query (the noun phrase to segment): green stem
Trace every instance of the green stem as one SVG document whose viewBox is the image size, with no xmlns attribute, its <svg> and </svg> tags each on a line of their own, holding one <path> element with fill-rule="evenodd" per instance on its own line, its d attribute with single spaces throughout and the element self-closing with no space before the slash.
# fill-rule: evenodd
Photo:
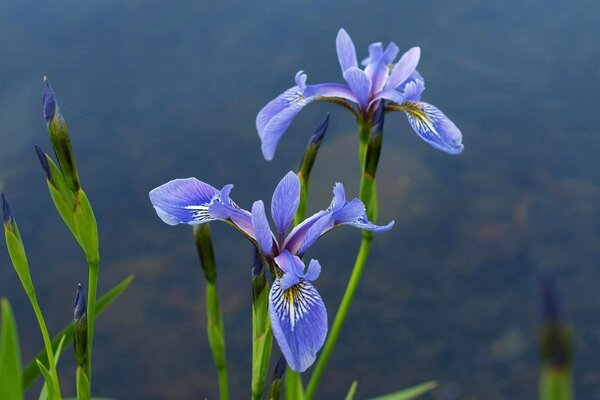
<svg viewBox="0 0 600 400">
<path fill-rule="evenodd" d="M 220 400 L 228 400 L 229 396 L 228 381 L 226 362 L 224 332 L 224 327 L 219 306 L 216 282 L 207 281 L 206 292 L 207 327 L 209 342 L 213 355 L 213 360 L 217 371 L 219 386 Z"/>
<path fill-rule="evenodd" d="M 342 300 L 335 317 L 333 324 L 306 389 L 304 400 L 311 400 L 315 393 L 317 387 L 335 346 L 342 328 L 362 275 L 370 250 L 372 239 L 372 233 L 367 231 L 363 231 L 363 236 L 357 257 L 348 283 Z M 365 161 L 371 126 L 371 121 L 359 121 L 359 158 L 361 170 L 360 189 L 359 197 L 366 207 L 367 215 L 372 214 L 372 208 L 377 209 L 372 199 L 376 199 L 375 177 L 365 173 Z"/>
<path fill-rule="evenodd" d="M 88 273 L 88 285 L 87 308 L 86 312 L 88 321 L 87 338 L 87 347 L 88 351 L 86 369 L 86 373 L 89 383 L 90 396 L 91 398 L 92 375 L 92 355 L 93 345 L 94 329 L 96 309 L 96 302 L 98 281 L 99 267 L 99 263 L 90 263 Z"/>
<path fill-rule="evenodd" d="M 308 176 L 304 176 L 300 171 L 298 175 L 300 183 L 300 194 L 299 205 L 296 213 L 294 219 L 294 226 L 298 225 L 298 224 L 304 220 L 307 205 L 308 191 L 309 182 L 308 181 Z"/>
<path fill-rule="evenodd" d="M 30 293 L 29 298 L 31 303 L 39 325 L 42 335 L 44 344 L 48 358 L 49 368 L 50 372 L 54 385 L 57 394 L 61 399 L 59 382 L 58 377 L 51 340 L 48 331 L 45 321 L 37 300 L 35 293 Z"/>
<path fill-rule="evenodd" d="M 357 258 L 349 281 L 341 303 L 336 315 L 327 339 L 307 387 L 304 399 L 309 400 L 313 398 L 317 386 L 327 365 L 332 352 L 335 346 L 346 317 L 362 275 L 363 270 L 366 263 L 370 248 L 372 239 L 369 235 L 363 235 L 363 237 Z"/>
<path fill-rule="evenodd" d="M 217 276 L 216 269 L 216 264 L 209 224 L 195 225 L 193 231 L 196 246 L 206 281 L 206 301 L 207 323 L 207 332 L 209 344 L 212 352 L 214 365 L 217 371 L 219 386 L 220 400 L 228 400 L 229 395 L 225 343 L 225 337 L 223 320 L 219 305 L 216 281 Z"/>
</svg>

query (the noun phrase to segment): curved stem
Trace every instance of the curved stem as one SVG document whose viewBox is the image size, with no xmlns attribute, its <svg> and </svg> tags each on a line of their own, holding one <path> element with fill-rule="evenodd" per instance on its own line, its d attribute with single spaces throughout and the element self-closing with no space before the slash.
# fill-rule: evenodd
<svg viewBox="0 0 600 400">
<path fill-rule="evenodd" d="M 88 288 L 87 309 L 86 311 L 88 324 L 87 335 L 87 346 L 88 352 L 87 356 L 86 373 L 89 383 L 90 396 L 91 396 L 92 378 L 92 353 L 93 347 L 94 327 L 95 321 L 96 303 L 99 267 L 99 263 L 90 263 L 88 273 Z"/>
<path fill-rule="evenodd" d="M 306 389 L 304 400 L 311 400 L 314 394 L 331 355 L 336 344 L 363 272 L 370 250 L 372 239 L 372 232 L 363 231 L 363 236 L 357 257 L 348 283 L 341 302 L 335 317 L 333 324 Z M 360 189 L 360 200 L 365 204 L 368 215 L 372 213 L 372 209 L 376 206 L 372 199 L 376 199 L 376 189 L 374 176 L 369 175 L 365 173 L 365 161 L 371 125 L 371 121 L 359 121 L 359 137 L 360 141 L 359 152 L 359 158 L 361 170 Z"/>
<path fill-rule="evenodd" d="M 310 400 L 314 395 L 316 388 L 327 365 L 332 352 L 335 346 L 341 330 L 346 318 L 348 311 L 361 278 L 362 274 L 370 249 L 372 239 L 370 235 L 363 235 L 362 241 L 352 273 L 343 297 L 327 339 L 307 387 L 304 400 Z"/>
<path fill-rule="evenodd" d="M 54 387 L 59 397 L 61 399 L 59 382 L 57 372 L 52 344 L 45 321 L 37 300 L 35 293 L 31 293 L 29 296 L 30 301 L 39 325 L 42 335 L 44 344 L 48 358 L 49 369 L 52 379 L 54 382 Z"/>
</svg>

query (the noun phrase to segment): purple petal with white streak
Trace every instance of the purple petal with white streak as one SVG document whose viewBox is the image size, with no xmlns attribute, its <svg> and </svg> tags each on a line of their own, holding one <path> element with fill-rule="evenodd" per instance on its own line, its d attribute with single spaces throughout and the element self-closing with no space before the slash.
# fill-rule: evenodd
<svg viewBox="0 0 600 400">
<path fill-rule="evenodd" d="M 176 179 L 166 183 L 152 190 L 149 194 L 150 199 L 159 217 L 166 223 L 170 225 L 175 225 L 180 223 L 194 225 L 217 219 L 209 213 L 209 203 L 220 193 L 217 189 L 195 178 L 187 178 L 185 179 Z"/>
<path fill-rule="evenodd" d="M 291 369 L 298 372 L 304 372 L 315 360 L 317 352 L 321 349 L 327 334 L 327 313 L 323 302 L 319 294 L 311 283 L 305 280 L 301 280 L 295 285 L 284 291 L 281 287 L 281 279 L 276 279 L 273 283 L 269 296 L 269 311 L 273 334 Z"/>
<path fill-rule="evenodd" d="M 453 155 L 459 154 L 463 151 L 464 147 L 462 143 L 462 133 L 450 119 L 437 108 L 429 103 L 421 102 L 412 103 L 416 110 L 407 110 L 406 112 L 410 124 L 416 133 L 425 141 L 437 149 Z"/>
</svg>

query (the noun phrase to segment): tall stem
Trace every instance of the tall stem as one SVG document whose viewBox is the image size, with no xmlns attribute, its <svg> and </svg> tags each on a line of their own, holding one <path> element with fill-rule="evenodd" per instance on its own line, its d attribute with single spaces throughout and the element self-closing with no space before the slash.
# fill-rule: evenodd
<svg viewBox="0 0 600 400">
<path fill-rule="evenodd" d="M 37 300 L 35 293 L 31 293 L 29 296 L 30 301 L 39 325 L 47 355 L 48 355 L 48 361 L 50 373 L 54 384 L 54 387 L 59 397 L 61 399 L 59 382 L 57 372 L 52 344 L 45 321 Z"/>
<path fill-rule="evenodd" d="M 358 254 L 348 283 L 341 302 L 335 317 L 333 324 L 306 389 L 304 400 L 311 400 L 314 395 L 323 373 L 328 363 L 339 336 L 362 275 L 370 250 L 372 239 L 372 233 L 367 231 L 363 231 L 362 239 Z M 376 198 L 376 190 L 374 176 L 365 173 L 366 155 L 371 125 L 371 121 L 359 121 L 359 137 L 360 141 L 359 150 L 359 158 L 361 170 L 360 189 L 360 199 L 366 206 L 367 215 L 372 214 L 372 207 L 376 207 L 372 200 Z"/>
<path fill-rule="evenodd" d="M 229 400 L 228 376 L 227 373 L 224 326 L 223 320 L 219 305 L 216 281 L 217 276 L 216 269 L 216 264 L 210 231 L 208 224 L 195 225 L 193 230 L 196 246 L 206 280 L 206 296 L 207 330 L 208 338 L 212 353 L 215 366 L 217 370 L 220 400 Z"/>
<path fill-rule="evenodd" d="M 87 348 L 88 350 L 86 366 L 86 374 L 89 382 L 90 394 L 91 397 L 92 375 L 92 356 L 95 320 L 96 308 L 96 302 L 98 281 L 99 267 L 99 263 L 89 263 L 88 278 L 87 315 L 88 324 L 87 335 Z"/>
</svg>

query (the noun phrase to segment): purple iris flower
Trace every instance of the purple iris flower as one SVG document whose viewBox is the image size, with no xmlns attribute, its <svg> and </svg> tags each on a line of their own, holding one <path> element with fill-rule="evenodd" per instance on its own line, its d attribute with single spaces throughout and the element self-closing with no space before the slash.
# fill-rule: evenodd
<svg viewBox="0 0 600 400">
<path fill-rule="evenodd" d="M 316 354 L 323 345 L 327 332 L 327 314 L 322 299 L 312 283 L 320 274 L 321 266 L 317 260 L 310 260 L 307 267 L 301 258 L 320 236 L 340 225 L 348 225 L 375 232 L 386 232 L 394 225 L 393 221 L 384 226 L 375 225 L 367 219 L 364 204 L 357 198 L 347 202 L 343 185 L 336 182 L 333 191 L 333 199 L 327 209 L 318 212 L 295 227 L 288 233 L 298 207 L 300 194 L 300 182 L 295 172 L 289 172 L 278 184 L 272 197 L 271 212 L 275 227 L 273 233 L 267 219 L 263 201 L 257 201 L 253 203 L 251 212 L 238 207 L 229 197 L 232 185 L 227 185 L 220 190 L 194 178 L 173 180 L 151 191 L 150 199 L 159 217 L 167 224 L 174 225 L 181 223 L 191 225 L 200 224 L 215 220 L 222 220 L 235 227 L 254 243 L 276 272 L 269 296 L 269 311 L 273 334 L 291 368 L 300 372 L 304 371 L 314 362 Z"/>
<path fill-rule="evenodd" d="M 307 76 L 302 70 L 297 73 L 295 79 L 296 85 L 284 92 L 265 106 L 257 115 L 256 126 L 262 145 L 263 156 L 268 160 L 272 160 L 279 140 L 291 122 L 304 106 L 316 100 L 333 102 L 353 111 L 359 121 L 368 121 L 382 101 L 387 103 L 386 111 L 401 111 L 405 112 L 412 127 L 419 136 L 434 147 L 450 154 L 459 154 L 463 151 L 462 134 L 452 121 L 433 105 L 419 101 L 425 88 L 423 78 L 416 69 L 420 56 L 420 47 L 414 47 L 405 52 L 397 63 L 393 63 L 400 49 L 392 42 L 384 49 L 382 43 L 378 42 L 369 45 L 369 56 L 361 62 L 365 69 L 359 69 L 355 48 L 350 37 L 344 29 L 339 30 L 336 41 L 337 53 L 343 76 L 347 84 L 329 83 L 306 85 Z"/>
</svg>

